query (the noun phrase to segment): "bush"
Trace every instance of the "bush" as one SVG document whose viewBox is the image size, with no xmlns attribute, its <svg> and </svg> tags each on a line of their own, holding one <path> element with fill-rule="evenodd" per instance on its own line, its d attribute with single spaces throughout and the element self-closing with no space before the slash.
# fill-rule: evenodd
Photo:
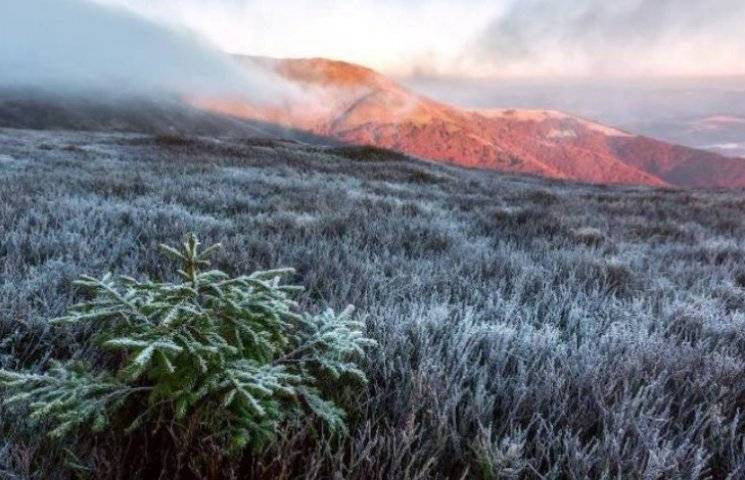
<svg viewBox="0 0 745 480">
<path fill-rule="evenodd" d="M 341 156 L 354 161 L 365 162 L 411 162 L 411 157 L 395 151 L 369 145 L 363 145 L 361 146 L 353 145 L 345 146 L 332 148 L 327 150 L 330 154 Z"/>
<path fill-rule="evenodd" d="M 297 304 L 290 298 L 301 288 L 280 284 L 280 277 L 292 270 L 271 270 L 233 278 L 220 271 L 200 271 L 219 244 L 200 252 L 197 237 L 189 236 L 182 251 L 163 245 L 163 250 L 180 261 L 183 283 L 159 283 L 123 277 L 115 281 L 109 274 L 100 280 L 85 276 L 76 283 L 92 292 L 92 300 L 75 305 L 58 323 L 92 326 L 98 332 L 93 338 L 104 354 L 103 369 L 79 361 L 54 361 L 44 374 L 0 370 L 0 384 L 13 393 L 4 403 L 28 405 L 32 422 L 50 425 L 52 437 L 63 437 L 88 429 L 96 433 L 110 428 L 126 434 L 136 431 L 158 432 L 165 429 L 178 441 L 197 435 L 212 437 L 216 451 L 237 452 L 248 446 L 257 447 L 266 443 L 281 424 L 313 415 L 335 432 L 344 428 L 344 412 L 331 398 L 330 392 L 341 389 L 350 377 L 364 383 L 365 375 L 352 360 L 375 342 L 362 335 L 362 324 L 350 318 L 351 308 L 336 316 L 330 311 L 318 316 L 297 313 Z"/>
<path fill-rule="evenodd" d="M 581 227 L 583 228 L 578 228 L 571 231 L 571 235 L 576 242 L 589 246 L 598 246 L 607 241 L 607 239 L 604 233 L 598 229 L 591 227 Z"/>
<path fill-rule="evenodd" d="M 167 134 L 165 135 L 158 135 L 153 138 L 154 143 L 161 146 L 168 147 L 190 147 L 198 144 L 199 143 L 197 139 L 186 136 L 180 135 Z"/>
</svg>

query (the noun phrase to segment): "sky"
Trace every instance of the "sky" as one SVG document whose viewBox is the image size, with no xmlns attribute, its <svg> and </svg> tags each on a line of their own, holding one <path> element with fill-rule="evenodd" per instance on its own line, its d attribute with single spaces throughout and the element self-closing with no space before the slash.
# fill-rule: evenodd
<svg viewBox="0 0 745 480">
<path fill-rule="evenodd" d="M 393 75 L 448 76 L 475 78 L 510 77 L 611 77 L 745 75 L 745 35 L 741 32 L 745 19 L 745 0 L 319 0 L 96 0 L 105 3 L 119 5 L 180 28 L 187 27 L 227 52 L 284 57 L 328 57 L 360 63 Z"/>
</svg>

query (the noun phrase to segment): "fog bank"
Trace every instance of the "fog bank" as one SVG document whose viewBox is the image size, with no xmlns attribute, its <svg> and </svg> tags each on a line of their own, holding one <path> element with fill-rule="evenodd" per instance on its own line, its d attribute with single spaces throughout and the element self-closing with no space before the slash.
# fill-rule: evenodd
<svg viewBox="0 0 745 480">
<path fill-rule="evenodd" d="M 180 96 L 239 96 L 252 101 L 272 100 L 290 94 L 291 88 L 272 73 L 259 68 L 251 69 L 235 65 L 232 59 L 192 33 L 158 24 L 125 10 L 83 0 L 1 0 L 0 5 L 0 89 L 42 89 L 56 93 L 108 95 L 112 96 L 169 94 Z"/>
</svg>

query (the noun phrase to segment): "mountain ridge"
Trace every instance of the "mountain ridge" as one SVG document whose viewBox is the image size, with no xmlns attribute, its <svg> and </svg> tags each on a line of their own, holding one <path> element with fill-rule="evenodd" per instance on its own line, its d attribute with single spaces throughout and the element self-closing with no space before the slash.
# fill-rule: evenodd
<svg viewBox="0 0 745 480">
<path fill-rule="evenodd" d="M 250 106 L 225 99 L 199 99 L 196 104 L 205 109 L 243 118 L 254 118 L 308 131 L 353 144 L 369 144 L 449 164 L 596 183 L 619 183 L 692 187 L 745 187 L 745 162 L 709 152 L 679 146 L 637 135 L 563 112 L 548 110 L 494 109 L 480 110 L 461 109 L 420 95 L 371 69 L 351 63 L 320 58 L 278 59 L 262 57 L 237 56 L 237 61 L 242 64 L 269 68 L 307 93 L 307 99 L 272 107 Z"/>
</svg>

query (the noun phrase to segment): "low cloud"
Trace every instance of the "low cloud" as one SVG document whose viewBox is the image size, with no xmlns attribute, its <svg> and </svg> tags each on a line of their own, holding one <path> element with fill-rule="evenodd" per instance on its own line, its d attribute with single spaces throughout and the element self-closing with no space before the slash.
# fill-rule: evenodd
<svg viewBox="0 0 745 480">
<path fill-rule="evenodd" d="M 58 93 L 106 92 L 119 95 L 165 93 L 182 96 L 234 95 L 257 101 L 281 98 L 288 93 L 288 87 L 269 71 L 237 66 L 233 60 L 190 32 L 169 27 L 147 20 L 128 11 L 83 0 L 1 0 L 0 5 L 0 88 L 40 88 Z"/>
<path fill-rule="evenodd" d="M 483 75 L 567 75 L 572 76 L 595 75 L 623 76 L 634 75 L 716 75 L 745 73 L 745 36 L 741 33 L 745 21 L 745 3 L 741 0 L 631 0 L 617 1 L 595 0 L 519 0 L 492 22 L 463 55 L 462 62 Z"/>
</svg>

